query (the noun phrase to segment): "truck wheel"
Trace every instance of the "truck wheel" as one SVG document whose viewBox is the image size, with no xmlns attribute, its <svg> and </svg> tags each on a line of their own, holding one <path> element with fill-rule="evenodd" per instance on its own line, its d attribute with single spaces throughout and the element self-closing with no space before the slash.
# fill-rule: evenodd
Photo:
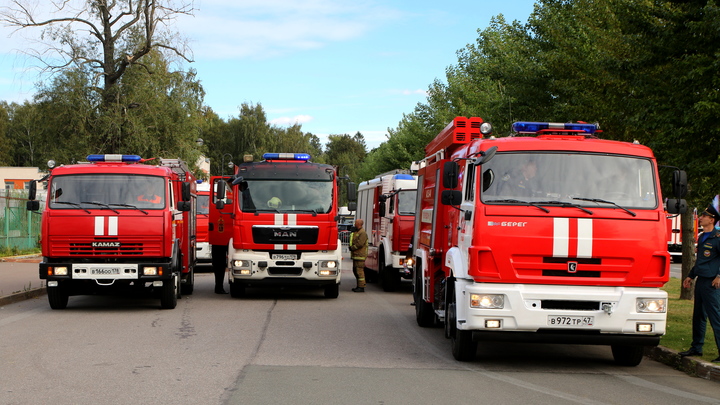
<svg viewBox="0 0 720 405">
<path fill-rule="evenodd" d="M 465 330 L 461 330 L 457 328 L 457 310 L 454 298 L 447 308 L 447 316 L 445 318 L 445 328 L 450 336 L 450 345 L 452 349 L 453 357 L 458 361 L 471 361 L 475 359 L 475 353 L 477 353 L 477 342 L 473 342 L 472 337 L 472 332 Z"/>
<path fill-rule="evenodd" d="M 327 298 L 332 298 L 330 299 L 338 298 L 339 294 L 339 284 L 337 283 L 333 283 L 335 284 L 327 285 L 324 289 L 324 296 Z"/>
<path fill-rule="evenodd" d="M 245 286 L 243 285 L 239 282 L 235 281 L 236 282 L 231 282 L 229 283 L 230 287 L 230 293 L 231 297 L 236 298 L 240 298 L 244 296 L 245 294 Z"/>
<path fill-rule="evenodd" d="M 48 298 L 49 304 L 52 309 L 65 309 L 67 306 L 69 298 L 69 295 L 67 287 L 63 282 L 58 282 L 58 287 L 46 287 Z"/>
<path fill-rule="evenodd" d="M 193 293 L 194 289 L 194 268 L 192 268 L 186 277 L 186 278 L 181 284 L 181 294 L 184 295 L 190 295 Z"/>
<path fill-rule="evenodd" d="M 177 305 L 177 300 L 179 288 L 178 284 L 179 278 L 176 274 L 169 280 L 164 280 L 161 289 L 161 309 L 174 309 Z"/>
<path fill-rule="evenodd" d="M 413 296 L 415 305 L 416 319 L 419 326 L 424 327 L 432 327 L 435 323 L 435 316 L 432 304 L 424 301 L 422 297 L 422 284 L 421 277 L 418 270 L 422 268 L 418 266 L 414 270 L 415 276 L 413 286 Z"/>
<path fill-rule="evenodd" d="M 624 366 L 635 366 L 639 365 L 643 358 L 644 354 L 644 346 L 622 345 L 611 345 L 612 354 L 616 364 Z"/>
<path fill-rule="evenodd" d="M 386 292 L 391 292 L 396 291 L 399 285 L 400 281 L 400 276 L 399 272 L 395 270 L 392 266 L 386 266 L 383 252 L 380 252 L 380 255 L 378 268 L 380 273 L 380 277 L 382 281 L 383 290 Z"/>
</svg>

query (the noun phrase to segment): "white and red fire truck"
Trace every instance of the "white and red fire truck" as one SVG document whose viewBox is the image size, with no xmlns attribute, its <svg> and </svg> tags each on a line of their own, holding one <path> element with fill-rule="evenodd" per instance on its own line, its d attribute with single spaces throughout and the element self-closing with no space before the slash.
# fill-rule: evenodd
<svg viewBox="0 0 720 405">
<path fill-rule="evenodd" d="M 211 246 L 209 242 L 208 223 L 209 225 L 209 207 L 210 183 L 206 180 L 202 181 L 198 180 L 197 185 L 197 202 L 196 247 L 196 255 L 198 263 L 205 262 L 210 262 L 212 258 L 211 251 Z"/>
<path fill-rule="evenodd" d="M 650 149 L 643 145 L 598 139 L 596 124 L 514 123 L 514 136 L 490 137 L 491 127 L 480 118 L 457 117 L 426 148 L 426 157 L 421 164 L 418 183 L 420 207 L 415 225 L 416 235 L 414 293 L 417 323 L 423 327 L 443 322 L 455 358 L 464 362 L 475 358 L 478 341 L 507 341 L 610 345 L 616 363 L 636 366 L 642 359 L 644 346 L 657 345 L 666 328 L 667 293 L 660 289 L 668 280 L 670 259 L 667 249 L 667 221 L 663 208 L 657 164 Z M 685 201 L 681 199 L 687 189 L 685 172 L 677 171 L 673 179 L 676 198 L 667 202 L 670 213 L 686 210 Z"/>
<path fill-rule="evenodd" d="M 417 178 L 408 170 L 395 170 L 377 176 L 373 179 L 360 183 L 358 190 L 358 197 L 356 215 L 356 219 L 362 219 L 368 236 L 368 255 L 365 263 L 366 277 L 371 280 L 379 278 L 385 291 L 395 291 L 398 287 L 402 278 L 411 279 L 411 272 L 405 262 L 408 258 L 408 250 L 410 246 L 414 228 L 417 190 Z"/>
<path fill-rule="evenodd" d="M 162 308 L 173 309 L 180 294 L 192 294 L 194 286 L 195 246 L 195 179 L 185 163 L 177 159 L 161 159 L 158 165 L 140 164 L 146 160 L 136 155 L 89 155 L 86 163 L 55 167 L 44 180 L 48 181 L 45 208 L 42 212 L 41 248 L 43 258 L 39 266 L 39 278 L 46 280 L 49 303 L 52 309 L 66 308 L 70 296 L 86 294 L 114 294 L 120 292 L 132 293 L 150 290 L 159 293 Z M 32 182 L 27 209 L 37 211 L 41 202 L 36 200 L 37 184 Z"/>
<path fill-rule="evenodd" d="M 234 177 L 213 177 L 212 181 L 218 185 L 212 188 L 209 231 L 214 265 L 227 266 L 231 297 L 243 297 L 247 287 L 280 286 L 298 286 L 322 288 L 327 298 L 338 298 L 341 275 L 341 246 L 338 235 L 338 178 L 334 166 L 310 162 L 310 155 L 303 153 L 266 153 L 261 162 L 254 162 L 249 155 L 243 163 L 235 166 Z M 348 184 L 350 200 L 354 199 L 354 185 Z"/>
</svg>

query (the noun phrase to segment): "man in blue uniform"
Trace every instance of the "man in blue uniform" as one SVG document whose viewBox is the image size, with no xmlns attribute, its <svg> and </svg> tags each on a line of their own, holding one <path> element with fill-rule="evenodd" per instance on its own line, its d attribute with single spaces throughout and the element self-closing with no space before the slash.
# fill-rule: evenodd
<svg viewBox="0 0 720 405">
<path fill-rule="evenodd" d="M 693 327 L 693 336 L 690 349 L 679 354 L 682 356 L 702 356 L 704 340 L 708 319 L 713 330 L 716 344 L 720 351 L 720 232 L 714 226 L 720 219 L 720 213 L 712 204 L 698 217 L 698 222 L 703 230 L 698 239 L 696 263 L 683 282 L 684 288 L 690 288 L 693 279 L 696 279 L 694 294 Z M 720 363 L 720 356 L 713 360 L 713 362 Z"/>
</svg>

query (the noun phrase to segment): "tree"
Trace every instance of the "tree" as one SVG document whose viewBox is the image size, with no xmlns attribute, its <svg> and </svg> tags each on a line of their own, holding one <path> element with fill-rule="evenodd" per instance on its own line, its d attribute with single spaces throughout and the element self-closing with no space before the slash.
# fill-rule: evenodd
<svg viewBox="0 0 720 405">
<path fill-rule="evenodd" d="M 65 72 L 69 69 L 76 72 L 88 72 L 88 89 L 98 95 L 92 98 L 99 103 L 95 105 L 107 120 L 115 121 L 115 127 L 123 124 L 125 118 L 122 114 L 129 105 L 120 96 L 119 86 L 122 78 L 131 66 L 143 66 L 144 57 L 154 50 L 162 50 L 190 62 L 188 50 L 176 39 L 176 35 L 166 29 L 178 15 L 190 15 L 193 10 L 189 4 L 181 3 L 177 5 L 171 0 L 86 0 L 80 8 L 68 1 L 51 2 L 50 18 L 41 17 L 39 12 L 21 0 L 11 0 L 10 5 L 0 8 L 0 20 L 9 26 L 20 29 L 38 28 L 42 30 L 41 38 L 49 40 L 42 49 L 31 49 L 27 52 L 44 64 L 44 70 L 54 73 Z M 121 131 L 103 131 L 102 136 L 106 138 L 102 143 L 107 145 L 107 153 L 117 153 L 122 146 Z"/>
</svg>

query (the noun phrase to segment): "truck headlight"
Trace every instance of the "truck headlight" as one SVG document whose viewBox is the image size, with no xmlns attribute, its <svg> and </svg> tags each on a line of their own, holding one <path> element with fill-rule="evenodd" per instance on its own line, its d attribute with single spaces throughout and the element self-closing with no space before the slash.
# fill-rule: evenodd
<svg viewBox="0 0 720 405">
<path fill-rule="evenodd" d="M 636 305 L 637 312 L 642 313 L 665 313 L 667 309 L 666 299 L 650 298 L 637 298 Z"/>
<path fill-rule="evenodd" d="M 146 266 L 148 267 L 143 267 L 143 275 L 148 276 L 154 276 L 158 275 L 158 267 L 152 266 Z"/>
<path fill-rule="evenodd" d="M 504 295 L 500 294 L 470 294 L 470 304 L 471 308 L 492 309 L 502 309 L 504 306 Z"/>
<path fill-rule="evenodd" d="M 57 266 L 59 267 L 55 267 L 53 271 L 54 275 L 61 276 L 66 276 L 68 273 L 68 268 L 65 266 Z"/>
<path fill-rule="evenodd" d="M 318 275 L 323 276 L 336 276 L 338 269 L 338 262 L 333 260 L 327 261 L 329 260 L 321 260 L 318 264 Z"/>
<path fill-rule="evenodd" d="M 250 260 L 234 260 L 233 263 L 233 267 L 238 268 L 244 268 L 248 269 L 251 267 L 251 263 Z"/>
</svg>

